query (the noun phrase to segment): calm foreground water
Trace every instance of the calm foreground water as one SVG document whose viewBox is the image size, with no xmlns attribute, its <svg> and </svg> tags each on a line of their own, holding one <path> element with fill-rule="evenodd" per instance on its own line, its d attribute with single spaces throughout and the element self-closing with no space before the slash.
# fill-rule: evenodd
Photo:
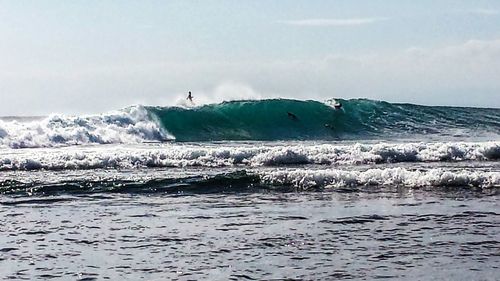
<svg viewBox="0 0 500 281">
<path fill-rule="evenodd" d="M 500 221 L 497 188 L 450 187 L 430 188 L 363 187 L 307 192 L 285 192 L 267 191 L 199 194 L 137 193 L 85 193 L 30 197 L 6 195 L 0 198 L 0 275 L 3 280 L 44 280 L 54 278 L 64 280 L 168 280 L 324 280 L 347 279 L 365 280 L 382 279 L 407 280 L 498 280 L 500 272 Z"/>
<path fill-rule="evenodd" d="M 0 280 L 368 280 L 381 279 L 406 280 L 500 280 L 500 209 L 498 203 L 500 183 L 500 143 L 498 137 L 470 139 L 442 136 L 440 140 L 428 139 L 325 141 L 246 141 L 89 144 L 66 141 L 57 125 L 69 129 L 68 133 L 88 137 L 78 126 L 87 128 L 89 120 L 73 119 L 78 125 L 53 117 L 48 121 L 33 121 L 29 128 L 15 120 L 7 123 L 0 152 Z M 44 123 L 50 129 L 49 140 L 35 134 Z M 114 119 L 104 118 L 114 128 Z M 126 127 L 126 133 L 135 132 L 134 128 Z"/>
</svg>

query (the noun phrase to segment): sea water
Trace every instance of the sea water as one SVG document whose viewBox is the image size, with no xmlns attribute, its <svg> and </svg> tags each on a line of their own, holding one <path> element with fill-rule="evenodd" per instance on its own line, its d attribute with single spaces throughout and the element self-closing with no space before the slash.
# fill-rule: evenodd
<svg viewBox="0 0 500 281">
<path fill-rule="evenodd" d="M 344 109 L 336 110 L 328 104 L 314 101 L 264 100 L 229 102 L 192 108 L 136 106 L 100 115 L 84 116 L 53 115 L 39 118 L 5 118 L 0 121 L 0 278 L 34 280 L 58 279 L 67 280 L 141 279 L 152 280 L 284 280 L 381 279 L 408 280 L 498 280 L 500 264 L 500 212 L 498 204 L 500 181 L 500 110 L 444 107 L 429 107 L 364 100 L 341 100 Z M 297 117 L 289 118 L 288 111 Z"/>
</svg>

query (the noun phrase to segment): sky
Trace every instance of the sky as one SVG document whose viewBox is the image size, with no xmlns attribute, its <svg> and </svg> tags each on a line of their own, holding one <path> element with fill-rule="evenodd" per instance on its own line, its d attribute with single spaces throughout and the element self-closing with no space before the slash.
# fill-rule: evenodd
<svg viewBox="0 0 500 281">
<path fill-rule="evenodd" d="M 173 0 L 165 1 L 59 0 L 0 0 L 0 116 L 19 115 L 46 115 L 52 113 L 79 114 L 104 112 L 137 104 L 165 106 L 179 104 L 191 90 L 196 102 L 203 103 L 234 99 L 285 98 L 325 100 L 332 98 L 365 98 L 405 103 L 489 107 L 500 107 L 500 1 L 420 0 L 344 0 L 318 1 L 266 0 L 215 1 Z"/>
</svg>

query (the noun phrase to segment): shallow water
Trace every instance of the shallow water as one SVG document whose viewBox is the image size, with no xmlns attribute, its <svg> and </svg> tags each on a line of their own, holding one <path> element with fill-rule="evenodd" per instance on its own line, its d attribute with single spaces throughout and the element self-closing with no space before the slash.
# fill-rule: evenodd
<svg viewBox="0 0 500 281">
<path fill-rule="evenodd" d="M 338 279 L 361 279 L 370 280 L 380 278 L 415 280 L 445 279 L 460 280 L 497 280 L 500 263 L 500 221 L 497 189 L 450 188 L 412 189 L 387 187 L 315 192 L 263 192 L 251 193 L 174 195 L 170 194 L 88 194 L 33 197 L 2 197 L 0 209 L 0 275 L 5 279 L 45 280 L 51 278 L 93 280 L 111 279 L 184 280 L 212 280 L 313 279 L 317 280 Z"/>
<path fill-rule="evenodd" d="M 87 145 L 22 149 L 0 147 L 0 280 L 41 280 L 51 279 L 72 280 L 167 280 L 320 280 L 343 279 L 366 280 L 381 279 L 406 280 L 497 280 L 500 263 L 500 209 L 498 205 L 500 177 L 500 143 L 495 140 L 482 141 L 477 139 L 466 142 L 454 140 L 411 142 L 407 140 L 343 142 L 310 141 L 174 143 Z"/>
</svg>

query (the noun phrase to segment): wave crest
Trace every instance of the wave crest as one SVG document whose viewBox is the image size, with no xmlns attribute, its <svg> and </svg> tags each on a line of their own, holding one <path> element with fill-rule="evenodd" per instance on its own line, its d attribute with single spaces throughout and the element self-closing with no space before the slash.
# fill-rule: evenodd
<svg viewBox="0 0 500 281">
<path fill-rule="evenodd" d="M 336 188 L 366 186 L 398 186 L 411 188 L 415 188 L 429 186 L 437 186 L 460 187 L 464 186 L 481 187 L 487 188 L 500 186 L 500 173 L 490 172 L 477 172 L 464 170 L 458 171 L 453 171 L 442 169 L 431 169 L 422 171 L 416 170 L 410 170 L 403 168 L 388 168 L 384 169 L 369 169 L 365 171 L 349 171 L 337 169 L 331 170 L 302 170 L 304 169 L 274 171 L 263 173 L 260 176 L 262 182 L 269 185 L 292 186 L 303 189 L 314 188 Z"/>
<path fill-rule="evenodd" d="M 52 115 L 44 119 L 26 122 L 13 120 L 8 122 L 0 120 L 0 145 L 12 148 L 29 148 L 92 144 L 129 143 L 138 142 L 142 142 L 146 140 L 162 140 L 169 137 L 149 116 L 148 111 L 142 106 L 134 106 L 122 110 L 101 115 L 77 117 L 58 115 Z"/>
</svg>

